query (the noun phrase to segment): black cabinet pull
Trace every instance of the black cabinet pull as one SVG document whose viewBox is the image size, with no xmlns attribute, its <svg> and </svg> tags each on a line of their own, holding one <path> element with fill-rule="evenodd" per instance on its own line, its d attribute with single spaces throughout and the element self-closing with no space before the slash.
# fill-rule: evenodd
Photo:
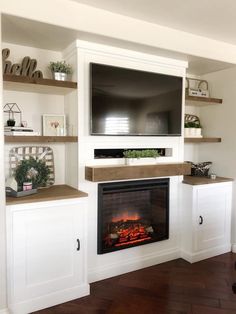
<svg viewBox="0 0 236 314">
<path fill-rule="evenodd" d="M 77 239 L 77 251 L 81 250 L 80 249 L 80 241 L 81 240 Z"/>
<path fill-rule="evenodd" d="M 203 223 L 203 218 L 200 214 L 199 219 L 199 225 L 202 225 Z"/>
</svg>

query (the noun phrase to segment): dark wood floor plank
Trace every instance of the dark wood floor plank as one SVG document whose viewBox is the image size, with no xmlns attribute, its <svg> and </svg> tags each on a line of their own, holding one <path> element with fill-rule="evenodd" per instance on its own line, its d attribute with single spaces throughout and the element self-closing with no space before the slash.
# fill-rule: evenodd
<svg viewBox="0 0 236 314">
<path fill-rule="evenodd" d="M 236 272 L 233 265 L 236 261 L 236 254 L 228 253 L 193 264 L 191 264 L 181 259 L 179 259 L 147 268 L 97 282 L 91 284 L 91 295 L 40 311 L 34 312 L 38 314 L 145 314 L 236 314 L 236 295 L 232 291 L 232 284 L 236 279 Z"/>
</svg>

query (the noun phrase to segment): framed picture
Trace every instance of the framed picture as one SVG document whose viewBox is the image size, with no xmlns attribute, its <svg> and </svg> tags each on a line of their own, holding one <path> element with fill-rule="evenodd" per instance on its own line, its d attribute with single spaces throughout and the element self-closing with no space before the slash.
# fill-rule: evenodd
<svg viewBox="0 0 236 314">
<path fill-rule="evenodd" d="M 66 135 L 66 124 L 65 115 L 49 114 L 44 114 L 43 117 L 43 135 L 46 136 L 62 136 Z"/>
</svg>

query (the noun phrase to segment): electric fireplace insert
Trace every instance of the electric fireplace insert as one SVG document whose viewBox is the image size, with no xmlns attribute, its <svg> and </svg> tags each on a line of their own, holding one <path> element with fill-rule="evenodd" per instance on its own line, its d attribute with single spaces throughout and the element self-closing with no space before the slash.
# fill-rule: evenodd
<svg viewBox="0 0 236 314">
<path fill-rule="evenodd" d="M 98 254 L 102 254 L 159 241 L 164 240 L 169 238 L 169 178 L 165 179 L 143 180 L 98 184 Z"/>
</svg>

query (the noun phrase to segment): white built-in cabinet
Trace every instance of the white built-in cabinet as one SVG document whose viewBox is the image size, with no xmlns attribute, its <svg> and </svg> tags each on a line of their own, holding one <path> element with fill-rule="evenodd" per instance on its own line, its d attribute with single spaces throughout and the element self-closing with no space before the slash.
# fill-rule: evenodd
<svg viewBox="0 0 236 314">
<path fill-rule="evenodd" d="M 8 280 L 8 302 L 11 313 L 18 314 L 25 314 L 84 296 L 89 294 L 89 286 L 87 282 L 86 239 L 86 198 L 78 198 L 78 199 L 11 205 L 7 206 Z"/>
<path fill-rule="evenodd" d="M 183 184 L 182 199 L 181 232 L 182 236 L 181 247 L 181 254 L 183 258 L 190 262 L 194 262 L 220 254 L 231 251 L 230 235 L 231 231 L 231 217 L 232 195 L 232 182 L 223 182 L 221 183 L 216 183 L 199 185 Z"/>
</svg>

